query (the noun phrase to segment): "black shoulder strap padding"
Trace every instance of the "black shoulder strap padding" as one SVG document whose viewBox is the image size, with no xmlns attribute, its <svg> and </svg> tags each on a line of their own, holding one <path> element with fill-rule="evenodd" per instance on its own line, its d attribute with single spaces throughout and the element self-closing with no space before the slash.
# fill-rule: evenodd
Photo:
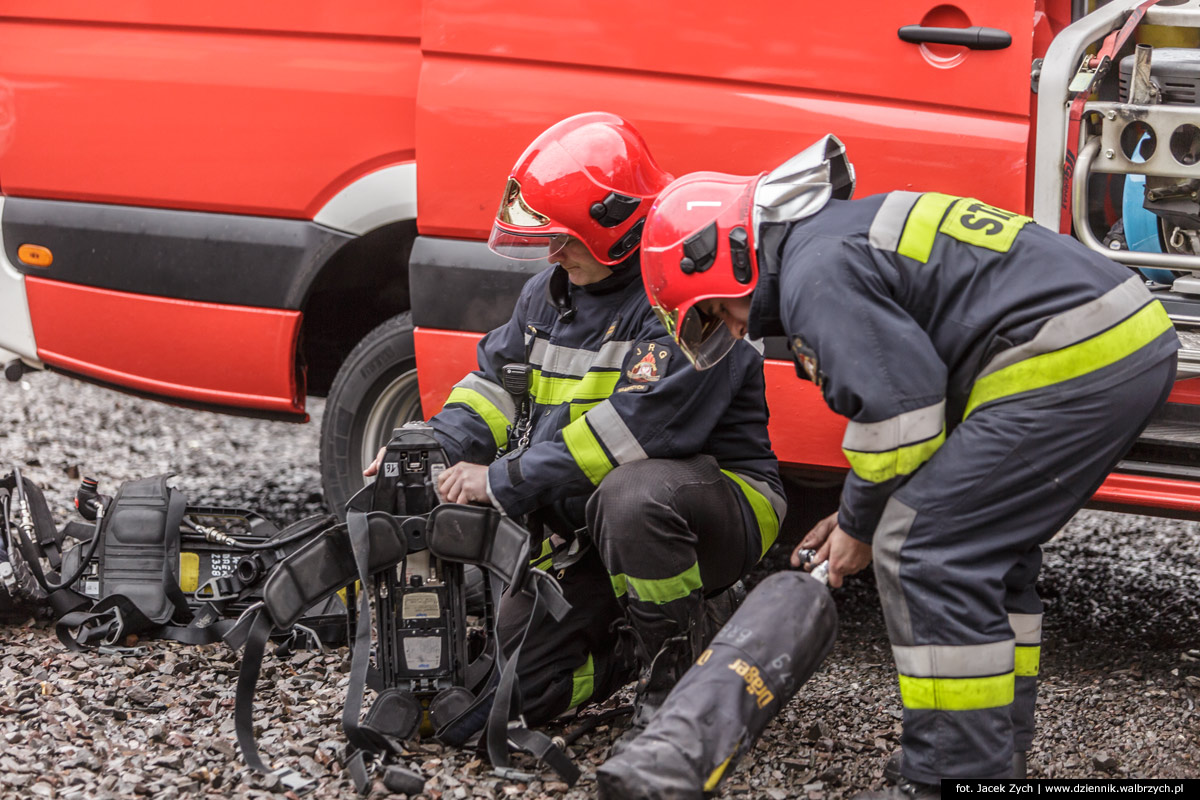
<svg viewBox="0 0 1200 800">
<path fill-rule="evenodd" d="M 118 594 L 126 597 L 153 626 L 166 624 L 176 615 L 185 621 L 190 618 L 185 599 L 178 585 L 178 567 L 180 544 L 180 528 L 185 506 L 184 495 L 166 487 L 167 475 L 126 482 L 122 485 L 105 516 L 99 547 L 100 570 L 99 587 L 101 601 Z M 138 632 L 128 620 L 125 627 L 128 632 Z"/>
<path fill-rule="evenodd" d="M 354 509 L 353 499 L 347 506 L 346 527 L 358 578 L 363 589 L 358 595 L 358 611 L 352 643 L 351 669 L 342 718 L 342 726 L 352 748 L 369 752 L 387 752 L 393 749 L 391 742 L 374 730 L 360 723 L 371 646 L 371 618 L 368 588 L 370 579 L 371 541 L 367 514 Z"/>
<path fill-rule="evenodd" d="M 185 624 L 191 621 L 192 613 L 188 605 L 186 597 L 179 584 L 179 577 L 181 550 L 181 527 L 186 508 L 186 498 L 183 493 L 175 489 L 167 488 L 169 500 L 166 516 L 165 555 L 163 566 L 163 582 L 165 593 L 176 609 L 172 618 L 176 623 Z M 162 479 L 164 488 L 166 477 Z"/>
<path fill-rule="evenodd" d="M 346 522 L 323 531 L 277 564 L 263 586 L 263 601 L 272 617 L 275 627 L 281 630 L 290 629 L 311 608 L 354 581 L 358 575 Z M 362 514 L 370 540 L 368 574 L 394 566 L 407 555 L 407 539 L 395 517 L 381 512 Z"/>
</svg>

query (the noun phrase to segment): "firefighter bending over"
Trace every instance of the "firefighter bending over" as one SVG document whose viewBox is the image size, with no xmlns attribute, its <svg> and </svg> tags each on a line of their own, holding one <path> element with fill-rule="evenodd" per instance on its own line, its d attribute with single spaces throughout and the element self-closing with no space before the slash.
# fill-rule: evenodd
<svg viewBox="0 0 1200 800">
<path fill-rule="evenodd" d="M 783 489 L 768 438 L 762 360 L 751 346 L 740 342 L 720 368 L 699 373 L 688 363 L 646 304 L 637 252 L 644 219 L 655 196 L 672 178 L 655 164 L 641 136 L 625 119 L 593 112 L 564 120 L 539 135 L 519 159 L 508 181 L 489 246 L 500 255 L 526 260 L 548 259 L 552 266 L 526 282 L 510 321 L 486 335 L 478 347 L 479 369 L 460 380 L 431 424 L 453 464 L 438 480 L 445 501 L 492 504 L 514 518 L 526 517 L 535 535 L 546 533 L 535 566 L 553 569 L 573 610 L 562 623 L 545 622 L 522 646 L 518 679 L 527 723 L 540 724 L 585 702 L 602 700 L 637 676 L 638 723 L 646 719 L 716 631 L 706 614 L 706 600 L 735 585 L 775 540 L 784 511 Z M 525 627 L 530 600 L 506 595 L 500 613 L 501 640 L 509 648 Z M 527 399 L 505 391 L 503 370 L 507 364 L 530 365 Z"/>
<path fill-rule="evenodd" d="M 1131 271 L 1024 217 L 975 200 L 936 193 L 894 192 L 849 202 L 854 177 L 839 141 L 821 140 L 809 191 L 788 164 L 767 175 L 744 177 L 702 172 L 680 178 L 659 196 L 647 222 L 642 258 L 648 295 L 687 355 L 701 368 L 719 368 L 739 337 L 785 333 L 800 375 L 818 386 L 831 409 L 849 418 L 842 449 L 851 466 L 835 523 L 813 530 L 834 586 L 872 561 L 899 676 L 904 712 L 899 784 L 883 796 L 937 796 L 939 779 L 1023 777 L 1032 738 L 1042 607 L 1034 587 L 1045 544 L 1090 497 L 1164 402 L 1173 384 L 1178 340 L 1164 308 Z"/>
</svg>

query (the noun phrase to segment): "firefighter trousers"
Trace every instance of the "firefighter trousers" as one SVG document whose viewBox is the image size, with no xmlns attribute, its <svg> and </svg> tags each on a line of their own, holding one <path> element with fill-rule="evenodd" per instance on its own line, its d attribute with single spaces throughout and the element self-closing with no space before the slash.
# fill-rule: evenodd
<svg viewBox="0 0 1200 800">
<path fill-rule="evenodd" d="M 1009 778 L 1014 748 L 1027 751 L 1032 740 L 1040 646 L 1042 606 L 1035 589 L 1043 545 L 1086 503 L 1165 401 L 1175 376 L 1174 355 L 1133 377 L 1081 397 L 1039 396 L 1002 401 L 976 410 L 948 436 L 943 446 L 890 498 L 873 539 L 874 568 L 897 669 L 904 708 L 902 741 L 904 777 L 927 784 L 954 777 Z"/>
<path fill-rule="evenodd" d="M 628 620 L 636 630 L 647 625 L 655 632 L 686 624 L 697 608 L 703 610 L 702 596 L 717 593 L 739 580 L 762 555 L 762 540 L 754 517 L 732 481 L 721 472 L 712 456 L 699 455 L 683 459 L 650 459 L 619 466 L 605 477 L 587 504 L 588 527 L 594 546 L 578 561 L 561 571 L 535 561 L 538 566 L 553 570 L 572 609 L 560 623 L 547 618 L 526 636 L 517 669 L 522 711 L 528 724 L 540 724 L 586 702 L 600 702 L 635 677 L 638 664 L 629 641 L 617 630 Z M 498 617 L 501 645 L 510 652 L 526 627 L 532 600 L 526 595 L 504 595 Z"/>
</svg>

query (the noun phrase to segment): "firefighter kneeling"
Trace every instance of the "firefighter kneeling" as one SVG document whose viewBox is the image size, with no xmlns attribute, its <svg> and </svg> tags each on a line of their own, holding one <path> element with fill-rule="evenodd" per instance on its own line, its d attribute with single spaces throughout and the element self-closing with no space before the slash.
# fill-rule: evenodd
<svg viewBox="0 0 1200 800">
<path fill-rule="evenodd" d="M 1042 607 L 1035 589 L 1043 545 L 1080 509 L 1135 440 L 1172 388 L 1179 342 L 1164 308 L 1132 271 L 1024 217 L 975 200 L 936 193 L 896 192 L 850 201 L 854 177 L 839 140 L 828 137 L 769 174 L 745 177 L 702 172 L 680 178 L 660 194 L 646 223 L 642 263 L 650 302 L 699 369 L 718 364 L 740 336 L 787 335 L 799 374 L 817 385 L 832 410 L 850 418 L 842 448 L 850 465 L 837 520 L 822 529 L 818 562 L 828 558 L 831 586 L 873 561 L 905 710 L 898 783 L 886 797 L 937 797 L 940 779 L 1023 776 L 1024 754 L 1032 742 Z"/>
<path fill-rule="evenodd" d="M 550 266 L 526 282 L 509 321 L 489 333 L 478 346 L 478 369 L 460 380 L 430 424 L 451 465 L 437 480 L 444 502 L 489 504 L 513 518 L 523 518 L 544 546 L 535 552 L 534 568 L 551 570 L 572 608 L 563 621 L 544 620 L 522 636 L 531 615 L 528 596 L 505 594 L 499 610 L 499 638 L 507 653 L 520 646 L 518 678 L 523 717 L 534 726 L 588 702 L 598 702 L 636 677 L 635 726 L 644 723 L 714 634 L 714 600 L 730 607 L 732 590 L 775 540 L 784 511 L 783 487 L 769 442 L 762 358 L 742 342 L 719 369 L 694 371 L 646 302 L 638 256 L 642 226 L 654 197 L 672 178 L 655 164 L 642 137 L 627 121 L 610 114 L 590 113 L 565 119 L 539 135 L 518 160 L 505 187 L 489 245 L 498 255 L 525 260 L 548 260 Z"/>
</svg>

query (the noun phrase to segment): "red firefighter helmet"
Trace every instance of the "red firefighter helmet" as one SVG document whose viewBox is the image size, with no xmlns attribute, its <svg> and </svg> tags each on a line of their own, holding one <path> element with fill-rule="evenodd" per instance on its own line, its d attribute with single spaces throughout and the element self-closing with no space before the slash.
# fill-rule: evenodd
<svg viewBox="0 0 1200 800">
<path fill-rule="evenodd" d="M 489 248 L 500 255 L 520 260 L 537 260 L 554 256 L 572 236 L 580 240 L 598 261 L 610 267 L 624 260 L 639 246 L 643 226 L 652 201 L 673 178 L 657 166 L 642 137 L 629 122 L 613 114 L 594 112 L 573 116 L 551 126 L 532 142 L 511 171 L 489 241 Z"/>
<path fill-rule="evenodd" d="M 714 366 L 733 346 L 735 339 L 720 318 L 703 313 L 695 304 L 705 299 L 743 297 L 753 292 L 758 280 L 753 204 L 755 189 L 763 175 L 739 176 L 708 172 L 685 175 L 668 186 L 653 204 L 642 244 L 642 276 L 651 305 L 663 323 L 698 370 Z"/>
<path fill-rule="evenodd" d="M 778 255 L 765 240 L 775 238 L 787 223 L 809 217 L 821 210 L 830 199 L 848 200 L 853 194 L 856 176 L 840 139 L 828 134 L 771 171 L 748 177 L 702 171 L 682 177 L 663 190 L 652 206 L 646 225 L 641 257 L 644 284 L 653 309 L 696 367 L 703 370 L 719 361 L 734 344 L 735 339 L 720 319 L 703 313 L 696 303 L 711 298 L 741 298 L 753 293 L 759 279 L 759 245 L 769 266 Z"/>
</svg>

